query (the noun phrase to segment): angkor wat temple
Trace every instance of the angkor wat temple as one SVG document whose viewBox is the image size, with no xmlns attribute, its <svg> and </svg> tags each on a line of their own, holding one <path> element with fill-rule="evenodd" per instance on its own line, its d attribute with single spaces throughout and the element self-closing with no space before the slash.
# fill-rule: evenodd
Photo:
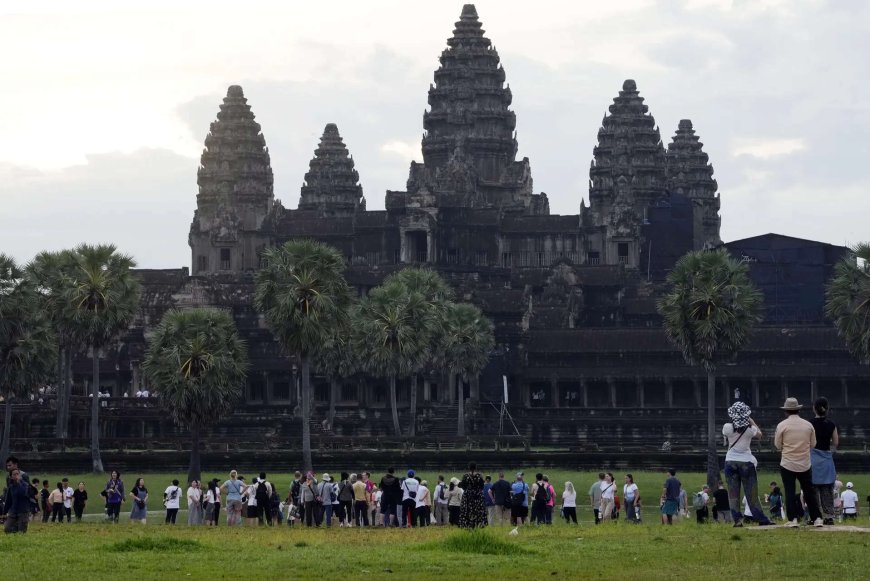
<svg viewBox="0 0 870 581">
<path fill-rule="evenodd" d="M 405 191 L 386 191 L 385 210 L 368 211 L 355 164 L 335 124 L 327 123 L 305 177 L 298 209 L 285 209 L 275 197 L 267 143 L 241 87 L 230 86 L 208 134 L 197 175 L 197 209 L 190 227 L 191 269 L 140 271 L 145 289 L 140 320 L 102 366 L 101 386 L 116 396 L 141 390 L 145 336 L 170 306 L 215 305 L 231 309 L 249 347 L 252 365 L 244 401 L 236 415 L 213 430 L 213 439 L 296 441 L 300 433 L 298 379 L 294 368 L 252 306 L 253 282 L 263 249 L 308 236 L 336 246 L 347 258 L 347 280 L 362 295 L 397 270 L 412 264 L 434 268 L 454 286 L 459 297 L 479 305 L 495 324 L 498 347 L 485 374 L 452 393 L 444 377 L 434 372 L 419 384 L 418 441 L 449 441 L 457 432 L 457 396 L 467 402 L 466 432 L 469 439 L 516 434 L 533 446 L 594 450 L 660 449 L 667 440 L 675 449 L 704 446 L 706 393 L 703 370 L 687 366 L 665 337 L 654 305 L 668 270 L 685 251 L 721 246 L 718 183 L 691 121 L 681 119 L 666 147 L 634 80 L 625 80 L 603 119 L 591 155 L 588 197 L 576 215 L 550 215 L 547 194 L 534 193 L 530 159 L 517 160 L 516 118 L 498 54 L 484 34 L 474 5 L 466 5 L 441 55 L 423 119 L 422 163 L 411 162 Z M 870 383 L 823 314 L 824 286 L 847 248 L 772 234 L 725 243 L 730 252 L 749 263 L 753 278 L 765 293 L 766 316 L 748 348 L 719 370 L 717 398 L 723 409 L 739 390 L 758 410 L 759 421 L 773 422 L 786 395 L 806 401 L 823 394 L 832 400 L 844 447 L 863 447 Z M 335 391 L 335 420 L 325 424 L 331 391 L 327 380 L 315 377 L 315 444 L 391 436 L 385 381 L 366 376 L 345 379 Z M 105 438 L 163 438 L 184 434 L 153 409 L 112 400 L 104 415 Z M 73 369 L 77 386 L 89 380 L 90 364 L 84 358 Z M 409 382 L 400 386 L 400 418 L 407 425 Z M 73 432 L 84 434 L 86 411 L 74 418 Z M 505 375 L 511 419 L 501 415 Z"/>
</svg>

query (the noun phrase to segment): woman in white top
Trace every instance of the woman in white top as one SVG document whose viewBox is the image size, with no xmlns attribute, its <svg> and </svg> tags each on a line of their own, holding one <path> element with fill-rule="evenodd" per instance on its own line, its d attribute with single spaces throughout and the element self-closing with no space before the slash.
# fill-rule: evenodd
<svg viewBox="0 0 870 581">
<path fill-rule="evenodd" d="M 415 500 L 416 501 L 415 510 L 415 517 L 417 521 L 416 526 L 424 527 L 430 525 L 430 518 L 431 496 L 428 487 L 428 483 L 426 480 L 422 480 L 417 488 Z"/>
<path fill-rule="evenodd" d="M 623 502 L 626 512 L 626 521 L 636 523 L 640 520 L 636 509 L 640 506 L 640 499 L 639 490 L 633 479 L 633 474 L 626 474 L 623 490 Z"/>
<path fill-rule="evenodd" d="M 575 490 L 572 482 L 569 481 L 565 483 L 565 489 L 562 494 L 562 514 L 568 524 L 569 524 L 573 521 L 574 524 L 578 524 L 576 513 L 576 490 Z"/>
<path fill-rule="evenodd" d="M 188 521 L 188 525 L 201 525 L 203 521 L 202 492 L 199 481 L 194 479 L 187 490 Z"/>
<path fill-rule="evenodd" d="M 729 504 L 735 527 L 743 527 L 743 513 L 740 509 L 741 487 L 746 498 L 753 518 L 762 526 L 773 524 L 764 513 L 759 502 L 758 481 L 756 468 L 757 462 L 751 451 L 751 442 L 753 438 L 760 438 L 762 433 L 751 417 L 751 410 L 744 402 L 736 402 L 728 410 L 728 415 L 732 421 L 724 424 L 722 431 L 728 442 L 728 450 L 726 454 L 724 471 L 729 493 Z"/>
<path fill-rule="evenodd" d="M 252 483 L 243 489 L 243 499 L 246 495 L 246 508 L 245 513 L 247 526 L 258 526 L 259 522 L 258 502 L 256 498 L 256 491 L 259 483 L 257 477 L 254 477 Z"/>
<path fill-rule="evenodd" d="M 605 479 L 601 484 L 601 495 L 600 514 L 602 520 L 611 520 L 613 517 L 615 498 L 616 487 L 613 474 L 609 472 L 605 474 Z"/>
<path fill-rule="evenodd" d="M 181 492 L 178 479 L 174 479 L 171 485 L 167 487 L 164 493 L 164 505 L 166 509 L 165 523 L 174 525 L 176 522 L 177 514 L 180 508 Z"/>
<path fill-rule="evenodd" d="M 214 481 L 210 481 L 207 486 L 207 490 L 205 494 L 205 516 L 204 514 L 205 521 L 208 526 L 214 526 L 216 517 L 215 509 L 216 507 L 216 485 Z"/>
</svg>

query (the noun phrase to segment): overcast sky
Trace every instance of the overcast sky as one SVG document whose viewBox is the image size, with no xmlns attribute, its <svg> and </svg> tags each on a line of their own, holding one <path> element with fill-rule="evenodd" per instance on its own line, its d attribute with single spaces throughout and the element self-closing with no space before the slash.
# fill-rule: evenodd
<svg viewBox="0 0 870 581">
<path fill-rule="evenodd" d="M 189 265 L 188 230 L 195 206 L 197 168 L 203 141 L 229 84 L 241 84 L 262 128 L 272 156 L 276 195 L 288 209 L 296 207 L 304 173 L 326 123 L 335 121 L 357 164 L 369 209 L 382 209 L 385 189 L 404 190 L 410 160 L 420 158 L 422 116 L 437 60 L 461 11 L 462 3 L 376 0 L 300 2 L 44 1 L 33 0 L 0 6 L 0 226 L 0 249 L 25 262 L 41 249 L 58 249 L 84 242 L 110 241 L 134 255 L 141 267 L 168 268 Z M 722 237 L 727 241 L 773 231 L 840 244 L 870 239 L 866 220 L 870 210 L 870 5 L 862 0 L 684 0 L 545 1 L 483 0 L 476 3 L 486 34 L 498 49 L 515 101 L 520 157 L 530 157 L 535 190 L 548 193 L 552 213 L 575 214 L 588 191 L 588 168 L 601 119 L 626 78 L 634 78 L 667 144 L 681 118 L 691 118 L 715 169 L 722 200 Z"/>
</svg>

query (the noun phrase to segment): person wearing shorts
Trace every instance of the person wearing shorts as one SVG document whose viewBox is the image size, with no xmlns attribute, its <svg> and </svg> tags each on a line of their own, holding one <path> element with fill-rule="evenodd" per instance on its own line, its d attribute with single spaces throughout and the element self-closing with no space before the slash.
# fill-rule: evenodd
<svg viewBox="0 0 870 581">
<path fill-rule="evenodd" d="M 517 472 L 515 481 L 511 486 L 511 524 L 516 525 L 521 525 L 527 522 L 528 514 L 529 489 L 528 484 L 523 481 L 523 472 Z"/>
<path fill-rule="evenodd" d="M 662 514 L 662 524 L 673 525 L 673 516 L 679 511 L 679 499 L 680 491 L 682 486 L 679 480 L 675 477 L 676 469 L 669 469 L 667 473 L 667 478 L 664 484 L 661 500 L 662 500 L 661 512 Z"/>
</svg>

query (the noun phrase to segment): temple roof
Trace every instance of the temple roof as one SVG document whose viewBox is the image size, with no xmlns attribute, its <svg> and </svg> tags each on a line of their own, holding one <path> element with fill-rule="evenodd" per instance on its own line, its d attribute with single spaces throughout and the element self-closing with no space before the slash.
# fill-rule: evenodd
<svg viewBox="0 0 870 581">
<path fill-rule="evenodd" d="M 355 212 L 363 199 L 363 193 L 358 174 L 354 167 L 354 162 L 343 141 L 335 124 L 329 123 L 325 127 L 319 144 L 309 165 L 309 170 L 305 175 L 299 205 L 299 210 L 315 210 L 323 216 L 348 216 Z"/>
<path fill-rule="evenodd" d="M 231 196 L 273 200 L 273 176 L 268 149 L 265 143 L 265 139 L 240 86 L 232 85 L 228 89 L 215 121 L 210 124 L 210 131 L 205 140 L 205 145 L 198 174 L 199 198 L 227 201 Z"/>
<path fill-rule="evenodd" d="M 679 122 L 679 126 L 668 147 L 666 157 L 669 188 L 692 199 L 707 198 L 715 197 L 718 186 L 716 180 L 712 178 L 714 171 L 707 154 L 703 150 L 703 145 L 695 133 L 691 120 L 684 119 Z"/>
</svg>

